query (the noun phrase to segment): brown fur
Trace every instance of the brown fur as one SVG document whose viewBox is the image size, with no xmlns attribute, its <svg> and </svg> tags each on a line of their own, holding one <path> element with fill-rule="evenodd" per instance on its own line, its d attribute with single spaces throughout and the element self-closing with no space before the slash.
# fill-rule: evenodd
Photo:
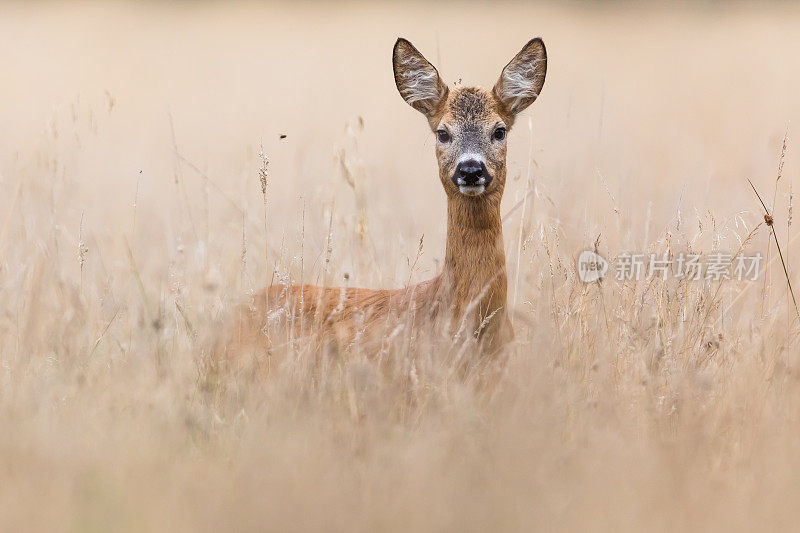
<svg viewBox="0 0 800 533">
<path fill-rule="evenodd" d="M 414 108 L 425 114 L 433 131 L 445 129 L 452 134 L 449 143 L 437 142 L 436 152 L 440 178 L 447 197 L 447 238 L 443 270 L 439 277 L 398 290 L 304 286 L 272 286 L 256 295 L 253 304 L 239 309 L 233 339 L 227 347 L 229 353 L 240 353 L 254 347 L 257 354 L 266 352 L 277 335 L 273 324 L 280 323 L 280 338 L 297 338 L 310 331 L 320 332 L 339 346 L 347 347 L 355 339 L 377 341 L 404 320 L 411 328 L 445 329 L 449 337 L 461 335 L 478 339 L 487 351 L 494 351 L 514 337 L 506 313 L 507 281 L 500 206 L 506 178 L 506 143 L 492 138 L 497 127 L 511 129 L 514 115 L 534 100 L 535 96 L 522 103 L 518 95 L 510 96 L 503 92 L 503 80 L 508 68 L 520 68 L 521 79 L 536 74 L 539 85 L 535 88 L 537 96 L 544 78 L 542 58 L 546 58 L 541 40 L 533 40 L 509 63 L 492 91 L 471 87 L 449 90 L 434 67 L 407 41 L 399 39 L 395 46 L 393 60 L 396 83 L 401 94 Z M 492 179 L 482 194 L 474 197 L 462 194 L 452 180 L 460 156 L 466 152 L 480 154 Z"/>
</svg>

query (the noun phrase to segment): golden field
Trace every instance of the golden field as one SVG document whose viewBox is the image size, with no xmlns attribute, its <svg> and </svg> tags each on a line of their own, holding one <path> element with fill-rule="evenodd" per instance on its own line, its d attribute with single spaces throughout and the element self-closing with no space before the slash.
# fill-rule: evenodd
<svg viewBox="0 0 800 533">
<path fill-rule="evenodd" d="M 0 505 L 0 531 L 193 531 L 792 530 L 800 520 L 800 328 L 750 177 L 771 210 L 790 278 L 799 287 L 797 226 L 791 222 L 792 185 L 800 169 L 796 130 L 800 121 L 800 7 L 789 3 L 643 5 L 582 3 L 522 4 L 240 4 L 206 3 L 55 4 L 0 3 Z M 392 79 L 391 48 L 398 35 L 411 39 L 450 83 L 493 85 L 502 68 L 527 40 L 540 34 L 548 47 L 548 75 L 542 94 L 509 134 L 509 176 L 504 203 L 509 300 L 517 340 L 498 361 L 462 375 L 455 360 L 400 332 L 386 340 L 380 363 L 364 356 L 322 357 L 315 343 L 286 344 L 272 356 L 269 379 L 216 373 L 205 354 L 233 307 L 272 280 L 396 288 L 435 275 L 444 254 L 445 200 L 436 173 L 434 138 L 422 117 L 401 101 Z M 587 286 L 576 277 L 575 258 L 596 244 L 607 259 L 627 251 L 764 253 L 768 269 L 757 281 L 608 280 Z M 262 150 L 269 160 L 266 211 L 259 180 Z M 780 181 L 778 171 L 786 132 L 789 136 Z"/>
</svg>

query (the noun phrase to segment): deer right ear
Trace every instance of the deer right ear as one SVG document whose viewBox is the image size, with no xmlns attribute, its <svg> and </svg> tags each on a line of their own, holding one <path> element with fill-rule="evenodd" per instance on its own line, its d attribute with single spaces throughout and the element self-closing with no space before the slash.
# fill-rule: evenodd
<svg viewBox="0 0 800 533">
<path fill-rule="evenodd" d="M 493 90 L 495 94 L 511 114 L 515 115 L 529 106 L 539 95 L 544 84 L 547 67 L 547 54 L 543 41 L 538 37 L 528 42 L 522 49 L 504 68 Z"/>
<path fill-rule="evenodd" d="M 446 84 L 442 81 L 435 67 L 406 39 L 399 38 L 394 46 L 393 57 L 393 66 L 395 82 L 399 92 L 405 101 L 414 108 L 430 118 L 435 114 L 441 103 L 445 101 L 449 91 Z"/>
</svg>

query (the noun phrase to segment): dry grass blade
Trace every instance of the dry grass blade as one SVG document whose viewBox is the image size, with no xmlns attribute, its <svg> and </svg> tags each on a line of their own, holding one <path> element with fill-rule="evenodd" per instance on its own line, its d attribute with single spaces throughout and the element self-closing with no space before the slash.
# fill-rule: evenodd
<svg viewBox="0 0 800 533">
<path fill-rule="evenodd" d="M 779 241 L 774 229 L 774 219 L 751 180 L 748 177 L 748 181 L 765 211 L 764 217 L 764 221 L 771 231 L 780 259 L 789 291 L 791 296 L 798 319 L 800 320 L 800 312 L 791 283 L 786 263 L 783 256 Z"/>
<path fill-rule="evenodd" d="M 261 164 L 258 170 L 259 179 L 263 201 L 263 223 L 265 240 L 264 253 L 265 265 L 269 265 L 269 255 L 268 251 L 269 247 L 267 240 L 268 230 L 268 191 L 269 175 L 268 170 L 269 160 L 261 146 L 259 153 L 259 157 Z M 270 279 L 270 286 L 272 283 L 272 279 Z"/>
</svg>

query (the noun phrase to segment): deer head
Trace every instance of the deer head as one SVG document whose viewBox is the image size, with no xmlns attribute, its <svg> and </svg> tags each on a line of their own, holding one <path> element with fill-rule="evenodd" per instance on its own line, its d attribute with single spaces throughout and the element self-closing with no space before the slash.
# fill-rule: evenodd
<svg viewBox="0 0 800 533">
<path fill-rule="evenodd" d="M 406 102 L 425 115 L 436 138 L 436 149 L 440 178 L 448 198 L 470 198 L 476 200 L 502 196 L 506 175 L 506 139 L 516 115 L 529 106 L 538 96 L 544 83 L 546 71 L 546 51 L 543 41 L 538 38 L 529 41 L 505 67 L 491 91 L 475 87 L 460 87 L 450 90 L 442 80 L 436 68 L 407 40 L 400 38 L 395 45 L 393 55 L 394 76 L 398 90 Z"/>
</svg>

